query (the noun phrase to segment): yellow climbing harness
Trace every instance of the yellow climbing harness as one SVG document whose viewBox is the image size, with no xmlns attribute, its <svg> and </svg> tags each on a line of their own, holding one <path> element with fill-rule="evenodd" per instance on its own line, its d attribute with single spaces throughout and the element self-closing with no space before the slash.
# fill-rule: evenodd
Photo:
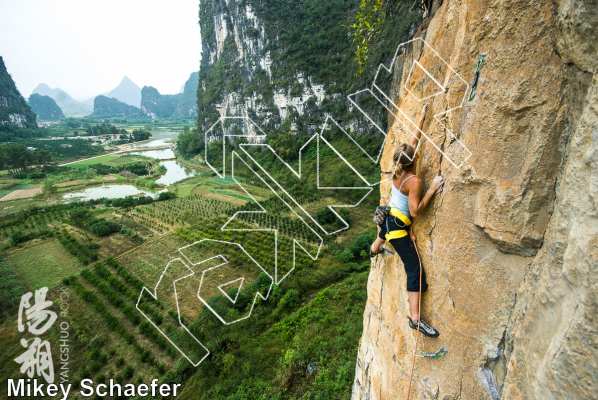
<svg viewBox="0 0 598 400">
<path fill-rule="evenodd" d="M 385 239 L 388 241 L 394 239 L 400 238 L 408 235 L 408 228 L 411 224 L 411 220 L 407 216 L 397 209 L 392 206 L 389 213 L 402 221 L 405 225 L 405 229 L 397 230 L 390 231 L 385 234 Z"/>
</svg>

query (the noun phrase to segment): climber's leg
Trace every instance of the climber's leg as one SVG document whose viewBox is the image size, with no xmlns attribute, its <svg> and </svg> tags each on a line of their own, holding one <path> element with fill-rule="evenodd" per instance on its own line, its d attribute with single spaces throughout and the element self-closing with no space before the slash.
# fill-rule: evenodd
<svg viewBox="0 0 598 400">
<path fill-rule="evenodd" d="M 414 244 L 408 235 L 404 237 L 390 240 L 390 242 L 400 257 L 404 265 L 406 276 L 406 282 L 410 311 L 409 326 L 414 329 L 418 329 L 417 322 L 420 321 L 420 332 L 429 337 L 437 337 L 439 332 L 424 322 L 420 315 L 420 288 L 422 293 L 426 292 L 428 287 L 425 271 L 422 266 L 420 270 L 420 260 Z M 421 275 L 421 287 L 420 284 L 420 273 Z"/>
<path fill-rule="evenodd" d="M 408 292 L 408 298 L 410 307 L 410 311 L 409 326 L 413 329 L 418 330 L 418 320 L 419 322 L 419 330 L 425 335 L 429 337 L 437 337 L 440 333 L 434 328 L 429 325 L 421 318 L 420 311 L 420 295 L 419 291 L 417 292 Z"/>
<path fill-rule="evenodd" d="M 373 244 L 371 248 L 372 253 L 376 254 L 378 251 L 380 247 L 385 241 L 385 239 L 378 237 Z"/>
<path fill-rule="evenodd" d="M 427 291 L 428 285 L 426 279 L 425 270 L 421 269 L 421 288 L 420 285 L 420 260 L 413 243 L 408 235 L 403 237 L 395 239 L 391 239 L 390 242 L 403 262 L 406 275 L 406 288 L 408 292 L 413 292 L 416 294 L 421 290 L 422 293 Z"/>
<path fill-rule="evenodd" d="M 418 321 L 420 317 L 419 312 L 419 303 L 420 303 L 419 299 L 420 295 L 418 290 L 418 292 L 408 292 L 408 299 L 410 307 L 410 314 L 411 320 L 416 322 Z"/>
<path fill-rule="evenodd" d="M 386 224 L 381 224 L 383 225 L 379 225 L 380 229 L 378 233 L 378 237 L 372 245 L 370 251 L 370 257 L 374 257 L 378 254 L 383 252 L 379 250 L 382 245 L 386 241 L 385 236 L 387 232 L 387 229 Z"/>
</svg>

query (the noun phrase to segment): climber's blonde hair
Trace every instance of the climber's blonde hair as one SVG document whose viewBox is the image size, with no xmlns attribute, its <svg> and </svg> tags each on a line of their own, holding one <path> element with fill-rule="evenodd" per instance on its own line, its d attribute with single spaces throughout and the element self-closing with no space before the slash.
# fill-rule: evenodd
<svg viewBox="0 0 598 400">
<path fill-rule="evenodd" d="M 415 166 L 415 151 L 411 145 L 403 143 L 395 150 L 393 158 L 393 162 L 396 166 L 396 170 L 393 176 L 393 180 L 397 180 L 400 176 L 403 171 L 411 171 Z"/>
</svg>

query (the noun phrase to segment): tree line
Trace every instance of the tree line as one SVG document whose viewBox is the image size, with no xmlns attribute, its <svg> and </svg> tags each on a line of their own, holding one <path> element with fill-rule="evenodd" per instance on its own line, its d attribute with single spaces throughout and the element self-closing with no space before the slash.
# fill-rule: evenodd
<svg viewBox="0 0 598 400">
<path fill-rule="evenodd" d="M 91 136 L 118 136 L 120 140 L 130 142 L 147 140 L 151 137 L 151 133 L 145 129 L 135 129 L 130 135 L 126 130 L 122 128 L 118 129 L 115 125 L 104 123 L 93 126 L 89 126 L 85 131 L 86 135 Z"/>
<path fill-rule="evenodd" d="M 92 146 L 91 142 L 87 140 L 68 140 L 49 140 L 45 141 L 31 140 L 0 144 L 0 170 L 8 169 L 12 173 L 20 172 L 28 170 L 31 166 L 38 165 L 43 167 L 49 164 L 64 160 L 81 157 L 90 157 L 103 154 L 104 150 L 101 146 Z"/>
</svg>

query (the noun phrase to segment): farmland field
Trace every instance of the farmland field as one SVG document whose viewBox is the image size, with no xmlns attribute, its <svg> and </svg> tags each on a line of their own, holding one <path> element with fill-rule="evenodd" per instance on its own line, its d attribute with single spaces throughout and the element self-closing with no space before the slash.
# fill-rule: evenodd
<svg viewBox="0 0 598 400">
<path fill-rule="evenodd" d="M 71 255 L 60 245 L 56 239 L 51 239 L 44 242 L 28 248 L 16 251 L 9 256 L 13 264 L 18 266 L 18 269 L 27 285 L 31 290 L 46 286 L 50 288 L 55 288 L 59 284 L 62 277 L 77 273 L 82 268 L 75 258 Z"/>
<path fill-rule="evenodd" d="M 114 159 L 118 157 L 117 155 L 105 155 L 107 156 L 98 157 L 78 162 L 77 163 L 69 164 L 70 167 L 77 168 L 84 168 L 90 165 L 109 161 Z"/>
<path fill-rule="evenodd" d="M 40 186 L 39 188 L 20 189 L 12 190 L 7 194 L 0 198 L 0 201 L 6 201 L 23 199 L 27 199 L 32 197 L 43 190 Z"/>
</svg>

